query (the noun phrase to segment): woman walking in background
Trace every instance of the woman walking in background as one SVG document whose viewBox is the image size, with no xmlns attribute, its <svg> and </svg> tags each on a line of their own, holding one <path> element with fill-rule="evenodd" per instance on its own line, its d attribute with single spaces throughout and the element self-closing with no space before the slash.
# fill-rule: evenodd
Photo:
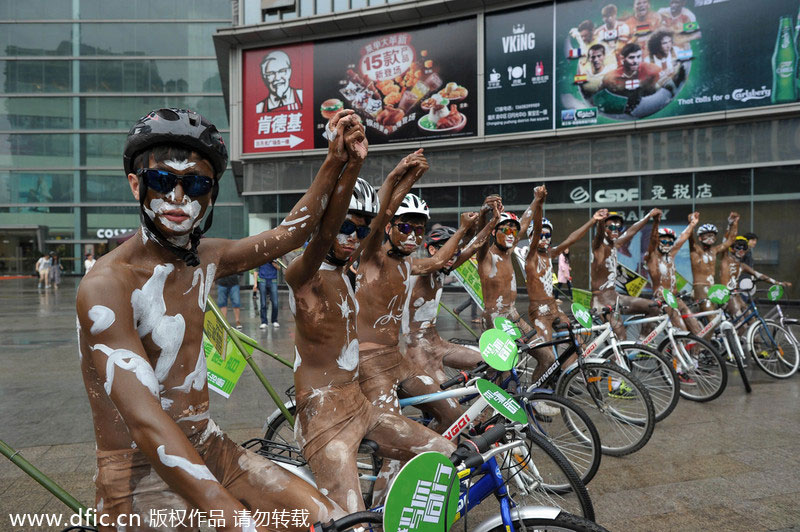
<svg viewBox="0 0 800 532">
<path fill-rule="evenodd" d="M 51 261 L 51 265 L 49 271 L 49 277 L 50 283 L 56 290 L 61 281 L 61 276 L 63 269 L 63 267 L 60 262 L 59 257 L 54 253 L 50 253 Z"/>
<path fill-rule="evenodd" d="M 567 291 L 571 291 L 572 287 L 571 278 L 571 271 L 569 257 L 569 248 L 567 248 L 558 256 L 558 269 L 557 278 L 559 290 L 563 292 Z"/>
</svg>

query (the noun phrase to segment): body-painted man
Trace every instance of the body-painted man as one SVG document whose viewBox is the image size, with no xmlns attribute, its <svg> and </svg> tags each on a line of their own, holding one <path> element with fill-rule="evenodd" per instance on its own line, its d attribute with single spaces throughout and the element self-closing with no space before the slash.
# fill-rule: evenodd
<svg viewBox="0 0 800 532">
<path fill-rule="evenodd" d="M 675 266 L 675 259 L 680 249 L 693 232 L 699 220 L 699 213 L 695 212 L 690 217 L 690 222 L 682 233 L 676 238 L 675 232 L 668 228 L 659 228 L 660 215 L 655 216 L 649 242 L 649 246 L 644 258 L 652 283 L 654 298 L 663 302 L 663 289 L 677 295 L 677 274 Z M 678 308 L 665 307 L 673 325 L 696 334 L 700 332 L 702 328 L 695 318 L 682 318 L 682 316 L 689 314 L 690 310 L 683 300 L 676 297 Z"/>
<path fill-rule="evenodd" d="M 151 509 L 215 511 L 224 521 L 217 530 L 244 530 L 234 522 L 244 510 L 268 512 L 286 508 L 305 511 L 312 522 L 343 512 L 311 485 L 231 441 L 210 418 L 205 355 L 201 344 L 206 300 L 215 279 L 255 267 L 300 246 L 318 224 L 347 156 L 341 140 L 346 129 L 356 124 L 351 111 L 343 111 L 333 118 L 332 126 L 339 133 L 309 190 L 276 229 L 237 241 L 199 237 L 208 229 L 219 180 L 227 165 L 227 151 L 217 129 L 196 112 L 177 109 L 159 109 L 140 119 L 129 132 L 124 151 L 124 166 L 134 198 L 140 202 L 142 226 L 134 237 L 100 259 L 79 285 L 77 300 L 80 363 L 94 419 L 98 463 L 96 506 L 108 524 L 123 514 L 140 514 L 142 526 L 129 526 L 127 530 L 196 530 L 198 522 L 179 527 L 149 521 Z M 291 526 L 274 528 L 304 529 L 299 522 Z M 200 222 L 206 214 L 208 220 L 201 231 Z"/>
<path fill-rule="evenodd" d="M 529 319 L 542 341 L 549 341 L 553 334 L 553 322 L 558 318 L 564 323 L 569 323 L 569 320 L 559 307 L 559 301 L 554 297 L 553 286 L 552 260 L 583 237 L 589 230 L 593 224 L 602 221 L 608 213 L 606 209 L 598 210 L 587 222 L 572 233 L 559 245 L 551 247 L 553 224 L 542 216 L 541 204 L 535 204 L 532 221 L 528 229 L 528 236 L 530 243 L 530 249 L 525 263 L 527 288 L 530 302 L 528 311 Z M 550 363 L 538 365 L 530 381 L 535 382 L 554 360 L 551 348 L 544 348 L 539 355 Z M 545 199 L 547 193 L 544 185 L 535 188 L 535 194 L 541 194 Z"/>
<path fill-rule="evenodd" d="M 709 287 L 714 284 L 714 278 L 717 260 L 717 256 L 728 249 L 734 242 L 738 228 L 739 215 L 732 211 L 728 218 L 728 226 L 722 243 L 716 244 L 718 230 L 715 225 L 708 223 L 701 225 L 697 230 L 697 238 L 692 233 L 689 237 L 690 254 L 693 280 L 693 289 L 695 300 L 700 302 L 702 310 L 713 310 L 713 305 L 707 300 Z"/>
<path fill-rule="evenodd" d="M 461 238 L 475 223 L 477 216 L 470 212 L 462 216 L 462 226 L 438 254 L 428 258 L 414 258 L 410 256 L 421 243 L 429 216 L 428 206 L 414 194 L 407 194 L 385 228 L 385 242 L 370 242 L 365 247 L 360 259 L 355 292 L 361 309 L 358 318 L 360 350 L 360 375 L 362 391 L 378 407 L 399 411 L 396 402 L 398 386 L 403 394 L 412 396 L 441 391 L 433 379 L 410 358 L 402 356 L 399 343 L 401 330 L 408 332 L 410 317 L 410 297 L 415 276 L 434 273 L 442 269 L 454 253 Z M 425 409 L 437 419 L 432 428 L 438 432 L 451 424 L 462 411 L 456 402 L 443 400 L 425 404 Z M 424 172 L 428 168 L 426 162 L 419 165 L 417 171 Z"/>
<path fill-rule="evenodd" d="M 592 245 L 591 283 L 592 289 L 592 304 L 594 309 L 601 309 L 607 306 L 616 307 L 617 301 L 626 308 L 625 313 L 642 313 L 650 315 L 656 315 L 656 311 L 650 306 L 651 301 L 625 294 L 618 294 L 615 287 L 616 283 L 618 263 L 617 255 L 619 249 L 629 243 L 635 234 L 639 232 L 650 219 L 662 212 L 658 209 L 652 209 L 648 214 L 622 233 L 624 218 L 618 213 L 610 211 L 605 219 L 596 223 L 596 232 Z M 617 316 L 609 315 L 616 336 L 621 339 L 625 338 L 625 327 L 622 322 Z"/>
<path fill-rule="evenodd" d="M 436 329 L 436 320 L 445 278 L 451 272 L 467 261 L 485 241 L 491 231 L 491 226 L 487 224 L 466 246 L 449 259 L 443 268 L 438 271 L 414 277 L 410 301 L 409 331 L 406 337 L 406 355 L 413 360 L 440 384 L 446 380 L 444 366 L 465 370 L 473 369 L 482 360 L 479 349 L 473 347 L 451 343 L 441 338 Z M 449 227 L 441 227 L 431 231 L 426 240 L 426 250 L 431 257 L 441 252 L 442 247 L 457 233 L 456 229 Z"/>
<path fill-rule="evenodd" d="M 379 194 L 363 179 L 356 179 L 366 154 L 365 143 L 352 143 L 347 139 L 349 158 L 348 165 L 315 234 L 302 254 L 288 266 L 286 280 L 291 290 L 290 301 L 296 324 L 296 355 L 294 373 L 297 409 L 294 433 L 312 470 L 317 486 L 349 513 L 364 510 L 356 458 L 360 441 L 366 436 L 378 443 L 380 456 L 404 460 L 412 458 L 419 447 L 446 453 L 452 452 L 454 445 L 422 425 L 391 411 L 378 408 L 367 399 L 360 389 L 358 377 L 359 345 L 356 325 L 359 307 L 345 272 L 364 239 L 378 237 L 387 219 L 386 212 L 395 208 L 414 183 L 414 174 L 422 159 L 414 154 L 404 159 L 387 178 Z M 363 139 L 363 128 L 359 125 L 358 135 Z"/>
<path fill-rule="evenodd" d="M 791 283 L 778 281 L 755 270 L 743 262 L 748 249 L 748 239 L 743 236 L 737 236 L 729 250 L 721 259 L 720 272 L 720 283 L 725 285 L 731 290 L 737 289 L 737 283 L 742 273 L 747 273 L 758 280 L 787 287 L 791 287 Z M 733 317 L 737 317 L 746 307 L 743 298 L 738 294 L 732 294 L 729 300 L 727 307 L 728 313 Z"/>
</svg>

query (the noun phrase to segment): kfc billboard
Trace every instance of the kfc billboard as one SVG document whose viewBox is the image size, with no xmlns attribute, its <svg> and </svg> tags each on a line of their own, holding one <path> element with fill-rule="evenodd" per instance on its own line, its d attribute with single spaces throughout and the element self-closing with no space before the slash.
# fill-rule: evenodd
<svg viewBox="0 0 800 532">
<path fill-rule="evenodd" d="M 313 108 L 314 94 L 313 71 L 313 43 L 272 48 L 245 50 L 243 54 L 243 106 L 242 110 L 243 138 L 242 153 L 258 153 L 278 151 L 310 149 L 314 148 L 313 135 Z"/>
</svg>

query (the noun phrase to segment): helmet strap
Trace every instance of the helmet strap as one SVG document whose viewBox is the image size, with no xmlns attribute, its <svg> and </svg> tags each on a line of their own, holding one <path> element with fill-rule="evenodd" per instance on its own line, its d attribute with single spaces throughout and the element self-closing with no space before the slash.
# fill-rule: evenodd
<svg viewBox="0 0 800 532">
<path fill-rule="evenodd" d="M 350 259 L 345 259 L 343 260 L 336 257 L 334 251 L 333 247 L 332 245 L 325 257 L 325 261 L 329 262 L 335 266 L 340 267 L 346 265 Z"/>
</svg>

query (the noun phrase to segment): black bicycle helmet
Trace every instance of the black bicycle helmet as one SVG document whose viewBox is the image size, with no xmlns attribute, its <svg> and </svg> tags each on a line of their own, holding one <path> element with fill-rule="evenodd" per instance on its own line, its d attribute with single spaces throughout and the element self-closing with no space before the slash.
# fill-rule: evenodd
<svg viewBox="0 0 800 532">
<path fill-rule="evenodd" d="M 223 139 L 216 127 L 201 115 L 191 110 L 170 108 L 163 108 L 152 111 L 138 120 L 129 131 L 124 148 L 123 163 L 126 174 L 135 173 L 133 162 L 138 154 L 157 145 L 178 145 L 197 152 L 210 161 L 218 178 L 226 169 L 228 158 L 228 152 Z"/>
<path fill-rule="evenodd" d="M 456 229 L 448 226 L 440 226 L 430 231 L 426 238 L 426 245 L 434 245 L 439 246 L 443 245 L 456 233 Z"/>
<path fill-rule="evenodd" d="M 164 247 L 168 249 L 191 268 L 200 264 L 197 248 L 200 239 L 211 226 L 213 218 L 213 207 L 219 191 L 218 184 L 219 178 L 226 169 L 228 158 L 227 149 L 221 136 L 216 127 L 198 113 L 184 109 L 162 108 L 151 112 L 138 120 L 130 130 L 124 147 L 123 162 L 126 174 L 135 173 L 133 163 L 139 154 L 151 148 L 161 145 L 182 147 L 200 154 L 210 162 L 215 172 L 215 177 L 207 216 L 203 229 L 196 227 L 190 234 L 189 247 L 185 248 L 175 245 L 164 236 L 146 213 L 144 203 L 148 188 L 146 179 L 140 178 L 139 198 L 141 222 L 149 238 L 153 238 Z"/>
</svg>

